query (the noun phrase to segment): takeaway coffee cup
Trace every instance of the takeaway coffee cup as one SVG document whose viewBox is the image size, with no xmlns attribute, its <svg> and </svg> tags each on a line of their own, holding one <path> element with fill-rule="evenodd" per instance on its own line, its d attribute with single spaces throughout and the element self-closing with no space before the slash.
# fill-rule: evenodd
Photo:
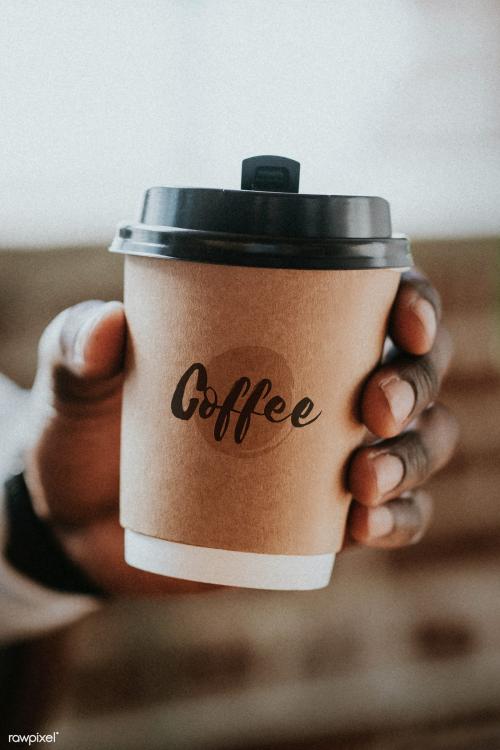
<svg viewBox="0 0 500 750">
<path fill-rule="evenodd" d="M 242 190 L 157 187 L 146 192 L 140 223 L 121 226 L 110 250 L 125 254 L 125 304 L 128 332 L 121 443 L 121 523 L 125 529 L 125 558 L 130 565 L 165 576 L 233 586 L 276 589 L 315 589 L 328 584 L 337 550 L 341 547 L 351 497 L 343 484 L 347 457 L 366 435 L 356 410 L 361 386 L 381 355 L 389 311 L 396 294 L 401 270 L 412 265 L 408 239 L 392 236 L 389 204 L 381 198 L 298 194 L 298 162 L 278 157 L 254 157 L 243 162 Z"/>
</svg>

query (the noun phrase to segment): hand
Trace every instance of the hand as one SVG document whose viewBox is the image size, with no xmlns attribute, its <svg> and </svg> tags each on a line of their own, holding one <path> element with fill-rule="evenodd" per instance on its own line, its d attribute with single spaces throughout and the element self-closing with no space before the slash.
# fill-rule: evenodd
<svg viewBox="0 0 500 750">
<path fill-rule="evenodd" d="M 442 381 L 450 362 L 452 347 L 448 332 L 440 323 L 441 306 L 437 292 L 423 276 L 413 271 L 404 275 L 390 316 L 389 334 L 396 347 L 370 377 L 363 390 L 361 402 L 362 420 L 374 437 L 383 439 L 358 449 L 353 456 L 348 470 L 348 486 L 354 497 L 349 516 L 345 545 L 356 542 L 373 547 L 392 548 L 414 543 L 422 537 L 431 519 L 432 503 L 430 496 L 418 487 L 447 463 L 454 450 L 459 435 L 456 420 L 442 404 L 436 403 Z"/>
<path fill-rule="evenodd" d="M 37 514 L 48 518 L 65 551 L 103 589 L 113 593 L 150 594 L 207 589 L 207 585 L 161 577 L 128 566 L 123 560 L 123 531 L 118 523 L 119 461 L 119 441 L 125 320 L 123 306 L 117 302 L 89 301 L 65 310 L 52 321 L 40 340 L 38 373 L 30 397 L 35 426 L 33 442 L 27 453 L 26 478 Z M 372 546 L 393 546 L 414 541 L 426 525 L 430 507 L 428 497 L 420 492 L 397 500 L 398 495 L 424 480 L 429 473 L 444 464 L 451 453 L 456 436 L 455 422 L 442 407 L 436 406 L 420 417 L 420 429 L 357 451 L 350 465 L 349 482 L 356 499 L 349 521 L 348 537 Z M 403 350 L 417 356 L 400 355 L 375 372 L 365 388 L 362 401 L 363 419 L 373 434 L 383 437 L 395 436 L 434 399 L 451 354 L 448 335 L 438 327 L 439 305 L 435 291 L 420 277 L 402 283 L 391 317 L 391 337 Z M 399 484 L 397 490 L 378 491 L 376 457 L 388 456 L 382 477 Z M 416 404 L 408 403 L 408 419 L 400 415 L 406 398 L 411 398 L 415 388 Z M 387 396 L 396 396 L 395 415 L 389 411 Z M 422 307 L 422 300 L 431 300 L 432 308 Z M 397 472 L 397 462 L 401 460 L 405 467 Z"/>
<path fill-rule="evenodd" d="M 114 593 L 143 595 L 207 589 L 208 585 L 162 577 L 133 568 L 124 563 L 123 532 L 118 520 L 120 422 L 125 332 L 125 318 L 122 303 L 91 301 L 79 304 L 60 313 L 46 329 L 40 341 L 38 371 L 30 396 L 34 439 L 27 451 L 25 477 L 37 514 L 49 519 L 53 530 L 66 552 L 103 590 Z"/>
</svg>

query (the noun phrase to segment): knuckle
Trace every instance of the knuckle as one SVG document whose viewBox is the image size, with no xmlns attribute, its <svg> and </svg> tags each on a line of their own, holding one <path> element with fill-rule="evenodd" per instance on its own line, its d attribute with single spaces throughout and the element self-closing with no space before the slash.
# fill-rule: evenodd
<svg viewBox="0 0 500 750">
<path fill-rule="evenodd" d="M 460 425 L 454 414 L 442 403 L 438 402 L 422 413 L 419 424 L 422 436 L 423 447 L 429 446 L 429 473 L 433 473 L 445 466 L 455 452 L 460 436 Z"/>
<path fill-rule="evenodd" d="M 421 540 L 428 528 L 432 514 L 432 501 L 429 495 L 421 491 L 411 494 L 407 494 L 387 503 L 393 515 L 394 521 L 394 528 L 391 534 L 391 546 L 405 546 L 415 544 Z"/>
<path fill-rule="evenodd" d="M 423 295 L 433 306 L 435 310 L 438 321 L 440 320 L 442 313 L 442 304 L 441 297 L 437 289 L 431 284 L 427 281 Z"/>
<path fill-rule="evenodd" d="M 430 468 L 430 458 L 428 450 L 423 441 L 419 432 L 413 430 L 404 434 L 400 439 L 398 454 L 405 466 L 405 480 L 413 482 L 417 480 L 422 480 L 428 475 Z"/>
<path fill-rule="evenodd" d="M 417 395 L 417 400 L 422 404 L 429 403 L 434 400 L 439 391 L 440 382 L 438 374 L 432 358 L 427 355 L 418 357 L 418 361 L 407 367 L 404 373 L 405 378 L 413 385 Z"/>
<path fill-rule="evenodd" d="M 415 493 L 414 500 L 414 505 L 415 511 L 418 517 L 418 525 L 409 543 L 414 544 L 421 540 L 427 531 L 432 520 L 433 504 L 431 496 L 426 492 L 420 490 Z"/>
<path fill-rule="evenodd" d="M 460 424 L 455 414 L 449 408 L 441 402 L 436 402 L 432 408 L 423 413 L 422 418 L 429 420 L 429 427 L 435 431 L 440 429 L 444 430 L 452 443 L 456 443 L 460 433 Z"/>
</svg>

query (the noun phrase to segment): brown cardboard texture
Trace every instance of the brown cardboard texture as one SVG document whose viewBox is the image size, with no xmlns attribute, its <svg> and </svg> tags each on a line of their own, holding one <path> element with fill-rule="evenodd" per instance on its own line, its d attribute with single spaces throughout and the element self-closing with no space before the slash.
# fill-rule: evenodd
<svg viewBox="0 0 500 750">
<path fill-rule="evenodd" d="M 121 525 L 137 532 L 166 540 L 210 548 L 287 555 L 311 555 L 337 551 L 342 543 L 350 497 L 344 486 L 345 465 L 351 452 L 366 434 L 356 415 L 361 385 L 381 356 L 388 315 L 398 287 L 399 272 L 389 269 L 339 271 L 272 269 L 215 265 L 156 258 L 127 256 L 125 260 L 125 302 L 128 325 L 127 373 L 123 403 L 121 473 Z"/>
</svg>

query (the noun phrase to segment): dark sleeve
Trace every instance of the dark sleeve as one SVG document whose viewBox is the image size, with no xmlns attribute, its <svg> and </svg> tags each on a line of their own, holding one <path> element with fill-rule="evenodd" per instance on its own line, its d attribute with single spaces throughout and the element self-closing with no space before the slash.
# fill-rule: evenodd
<svg viewBox="0 0 500 750">
<path fill-rule="evenodd" d="M 31 498 L 22 474 L 9 478 L 5 486 L 6 496 L 7 540 L 4 554 L 8 562 L 21 573 L 38 583 L 53 590 L 66 593 L 97 595 L 102 597 L 106 594 L 68 557 L 48 524 L 38 517 L 33 510 Z"/>
</svg>

